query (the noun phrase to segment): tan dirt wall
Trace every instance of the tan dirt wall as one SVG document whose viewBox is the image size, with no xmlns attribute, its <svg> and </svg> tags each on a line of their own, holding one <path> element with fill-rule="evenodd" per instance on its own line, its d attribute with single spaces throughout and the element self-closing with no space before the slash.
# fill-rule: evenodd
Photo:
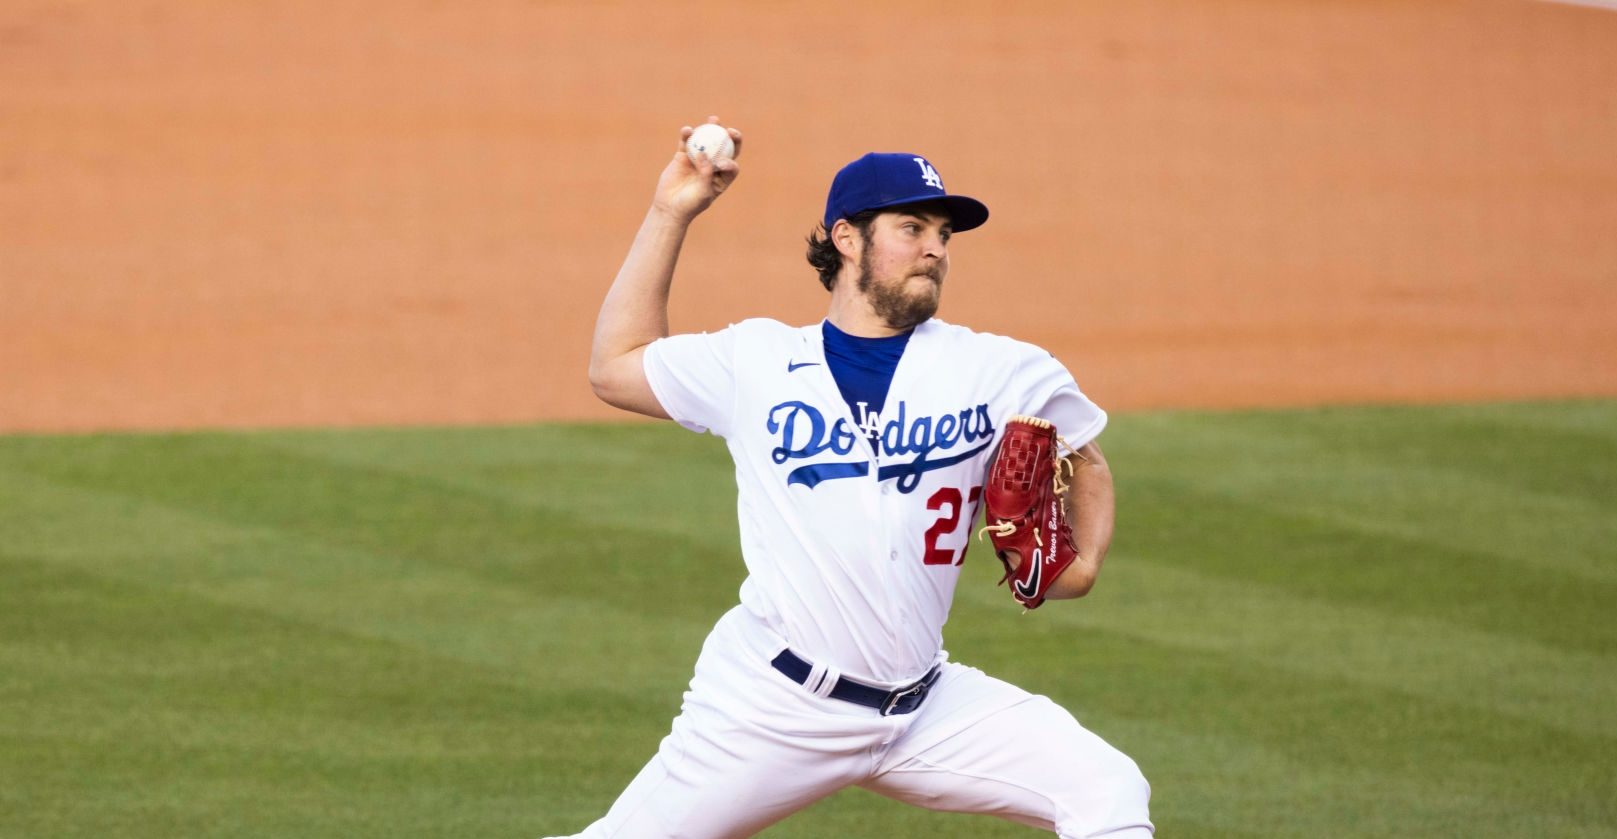
<svg viewBox="0 0 1617 839">
<path fill-rule="evenodd" d="M 942 318 L 1039 342 L 1061 357 L 1100 404 L 1116 409 L 1617 394 L 1617 11 L 1529 2 L 875 3 L 292 2 L 164 3 L 8 3 L 0 13 L 0 431 L 231 426 L 501 422 L 613 416 L 591 397 L 584 373 L 594 312 L 630 241 L 679 126 L 715 112 L 747 133 L 741 181 L 693 230 L 674 289 L 675 330 L 713 329 L 750 315 L 811 323 L 826 303 L 801 250 L 835 168 L 869 149 L 926 153 L 952 189 L 984 199 L 993 220 L 955 241 Z"/>
</svg>

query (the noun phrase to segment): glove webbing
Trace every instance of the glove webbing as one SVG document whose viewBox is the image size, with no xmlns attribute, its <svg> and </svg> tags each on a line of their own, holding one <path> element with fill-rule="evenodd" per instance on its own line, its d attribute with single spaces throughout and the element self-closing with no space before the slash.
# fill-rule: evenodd
<svg viewBox="0 0 1617 839">
<path fill-rule="evenodd" d="M 1055 456 L 1057 463 L 1052 475 L 1052 489 L 1057 496 L 1064 499 L 1070 490 L 1070 481 L 1074 474 L 1074 467 L 1068 458 L 1073 455 L 1086 462 L 1087 458 L 1074 448 L 1061 435 L 1055 434 L 1057 447 Z M 1002 536 L 1014 535 L 1017 528 L 1015 522 L 1005 522 L 998 525 L 987 525 L 978 532 L 977 537 L 981 542 L 989 532 Z M 1051 427 L 1052 423 L 1041 418 L 1026 415 L 1013 416 L 1011 421 L 1022 421 L 1043 428 Z M 1035 527 L 1033 535 L 1036 543 L 1042 548 L 1043 544 L 1039 529 Z M 1011 571 L 1007 571 L 1001 582 L 1010 576 Z M 1066 455 L 1060 454 L 1065 449 Z M 1067 475 L 1062 475 L 1064 469 Z"/>
</svg>

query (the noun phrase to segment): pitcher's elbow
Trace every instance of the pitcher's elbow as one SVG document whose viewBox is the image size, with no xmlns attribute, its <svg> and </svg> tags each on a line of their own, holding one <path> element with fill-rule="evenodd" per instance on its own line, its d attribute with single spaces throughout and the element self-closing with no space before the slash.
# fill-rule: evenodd
<svg viewBox="0 0 1617 839">
<path fill-rule="evenodd" d="M 1086 596 L 1094 588 L 1098 575 L 1097 570 L 1082 562 L 1075 562 L 1060 575 L 1052 586 L 1049 595 L 1052 599 L 1076 599 Z"/>
<path fill-rule="evenodd" d="M 603 401 L 607 401 L 607 396 L 612 390 L 611 366 L 592 353 L 588 367 L 587 373 L 590 386 L 594 394 Z"/>
<path fill-rule="evenodd" d="M 614 391 L 610 377 L 596 367 L 592 365 L 589 371 L 589 382 L 592 391 L 597 398 L 608 404 L 614 404 L 612 397 Z"/>
</svg>

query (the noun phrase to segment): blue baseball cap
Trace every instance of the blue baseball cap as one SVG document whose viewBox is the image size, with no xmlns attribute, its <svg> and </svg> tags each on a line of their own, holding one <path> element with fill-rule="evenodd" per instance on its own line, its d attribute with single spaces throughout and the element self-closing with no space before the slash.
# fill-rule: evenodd
<svg viewBox="0 0 1617 839">
<path fill-rule="evenodd" d="M 827 200 L 823 224 L 828 231 L 838 219 L 850 217 L 860 212 L 928 201 L 940 201 L 947 207 L 954 233 L 980 227 L 990 215 L 987 207 L 976 199 L 947 193 L 935 168 L 922 156 L 906 153 L 872 153 L 867 154 L 843 167 L 834 178 Z"/>
</svg>

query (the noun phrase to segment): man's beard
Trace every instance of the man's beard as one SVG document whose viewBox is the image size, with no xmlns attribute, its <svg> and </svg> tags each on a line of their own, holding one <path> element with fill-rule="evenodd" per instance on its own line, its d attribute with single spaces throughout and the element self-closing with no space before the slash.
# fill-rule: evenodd
<svg viewBox="0 0 1617 839">
<path fill-rule="evenodd" d="M 906 294 L 905 289 L 911 277 L 907 275 L 890 284 L 877 285 L 872 274 L 868 247 L 861 258 L 858 288 L 869 300 L 875 313 L 891 328 L 900 330 L 909 329 L 931 318 L 938 308 L 940 294 Z M 928 273 L 935 285 L 941 283 L 940 277 L 935 273 Z"/>
</svg>

